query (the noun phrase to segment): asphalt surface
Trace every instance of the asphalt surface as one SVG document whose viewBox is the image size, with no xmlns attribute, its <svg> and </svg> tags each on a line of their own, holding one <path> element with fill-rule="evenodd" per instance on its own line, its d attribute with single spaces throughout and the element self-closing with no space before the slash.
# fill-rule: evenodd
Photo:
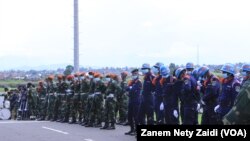
<svg viewBox="0 0 250 141">
<path fill-rule="evenodd" d="M 62 123 L 46 121 L 21 121 L 5 120 L 7 121 L 0 120 L 0 140 L 3 141 L 136 141 L 136 138 L 133 136 L 128 136 L 123 134 L 128 131 L 129 131 L 129 127 L 127 126 L 122 126 L 118 125 L 116 126 L 116 130 L 101 130 L 98 128 L 88 128 L 75 124 Z"/>
</svg>

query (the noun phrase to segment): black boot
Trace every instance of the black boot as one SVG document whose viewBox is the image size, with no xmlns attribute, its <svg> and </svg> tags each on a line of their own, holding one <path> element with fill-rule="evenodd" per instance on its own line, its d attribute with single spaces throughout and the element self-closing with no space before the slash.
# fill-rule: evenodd
<svg viewBox="0 0 250 141">
<path fill-rule="evenodd" d="M 87 127 L 94 127 L 92 122 L 91 122 L 86 125 L 84 126 Z"/>
<path fill-rule="evenodd" d="M 102 128 L 99 129 L 105 129 L 109 128 L 109 125 L 106 121 L 105 124 Z"/>
<path fill-rule="evenodd" d="M 124 126 L 128 126 L 129 124 L 129 122 L 126 122 L 122 125 Z"/>
<path fill-rule="evenodd" d="M 110 130 L 115 130 L 115 123 L 111 123 L 111 126 L 107 129 Z"/>
</svg>

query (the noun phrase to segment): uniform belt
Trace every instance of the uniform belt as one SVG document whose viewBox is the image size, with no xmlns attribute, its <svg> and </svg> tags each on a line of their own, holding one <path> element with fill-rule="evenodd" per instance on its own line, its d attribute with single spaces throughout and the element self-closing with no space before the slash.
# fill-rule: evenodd
<svg viewBox="0 0 250 141">
<path fill-rule="evenodd" d="M 87 93 L 82 93 L 79 95 L 85 95 Z"/>
<path fill-rule="evenodd" d="M 64 94 L 57 94 L 58 96 L 62 95 L 66 95 Z"/>
<path fill-rule="evenodd" d="M 55 95 L 52 93 L 47 94 L 50 96 Z"/>
<path fill-rule="evenodd" d="M 102 93 L 100 92 L 96 92 L 93 94 L 99 95 Z"/>
<path fill-rule="evenodd" d="M 45 100 L 47 98 L 40 98 L 41 100 Z"/>
</svg>

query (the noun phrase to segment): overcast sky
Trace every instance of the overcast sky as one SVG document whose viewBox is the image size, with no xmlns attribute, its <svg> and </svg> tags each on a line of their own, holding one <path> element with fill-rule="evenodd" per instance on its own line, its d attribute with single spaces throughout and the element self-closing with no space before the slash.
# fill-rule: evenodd
<svg viewBox="0 0 250 141">
<path fill-rule="evenodd" d="M 197 63 L 197 49 L 199 45 L 199 52 L 200 64 L 221 64 L 229 62 L 233 63 L 238 62 L 250 62 L 250 0 L 178 0 L 79 0 L 80 60 L 80 66 L 141 66 L 141 64 L 146 62 L 152 65 L 159 61 L 168 64 L 171 62 L 178 64 L 186 64 L 186 62 L 192 62 Z M 0 69 L 8 69 L 17 68 L 23 66 L 29 66 L 33 67 L 42 65 L 65 64 L 73 64 L 73 0 L 0 0 Z"/>
</svg>

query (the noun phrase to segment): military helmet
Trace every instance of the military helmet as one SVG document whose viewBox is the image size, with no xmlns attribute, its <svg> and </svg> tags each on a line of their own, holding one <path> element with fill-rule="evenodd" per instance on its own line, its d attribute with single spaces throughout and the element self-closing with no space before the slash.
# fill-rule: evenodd
<svg viewBox="0 0 250 141">
<path fill-rule="evenodd" d="M 141 69 L 150 69 L 150 65 L 151 64 L 145 63 L 143 64 Z"/>
<path fill-rule="evenodd" d="M 250 72 L 250 64 L 244 64 L 242 67 L 242 71 L 245 72 Z"/>
<path fill-rule="evenodd" d="M 169 75 L 170 74 L 170 70 L 168 66 L 166 66 L 162 65 L 160 68 L 160 72 L 163 77 L 164 75 L 164 77 Z"/>
<path fill-rule="evenodd" d="M 199 68 L 197 73 L 198 75 L 198 77 L 204 77 L 204 76 L 209 70 L 209 68 L 207 66 L 203 66 Z"/>
<path fill-rule="evenodd" d="M 224 65 L 223 65 L 221 69 L 222 72 L 227 72 L 225 73 L 233 74 L 234 76 L 235 72 L 235 68 L 233 64 L 228 63 Z"/>
<path fill-rule="evenodd" d="M 175 71 L 175 75 L 178 79 L 179 78 L 182 72 L 187 70 L 183 68 L 179 68 Z"/>
<path fill-rule="evenodd" d="M 189 61 L 186 65 L 186 69 L 194 69 L 194 64 L 190 62 Z"/>
<path fill-rule="evenodd" d="M 163 63 L 159 62 L 157 62 L 153 67 L 160 69 L 160 67 L 164 65 Z"/>
</svg>

